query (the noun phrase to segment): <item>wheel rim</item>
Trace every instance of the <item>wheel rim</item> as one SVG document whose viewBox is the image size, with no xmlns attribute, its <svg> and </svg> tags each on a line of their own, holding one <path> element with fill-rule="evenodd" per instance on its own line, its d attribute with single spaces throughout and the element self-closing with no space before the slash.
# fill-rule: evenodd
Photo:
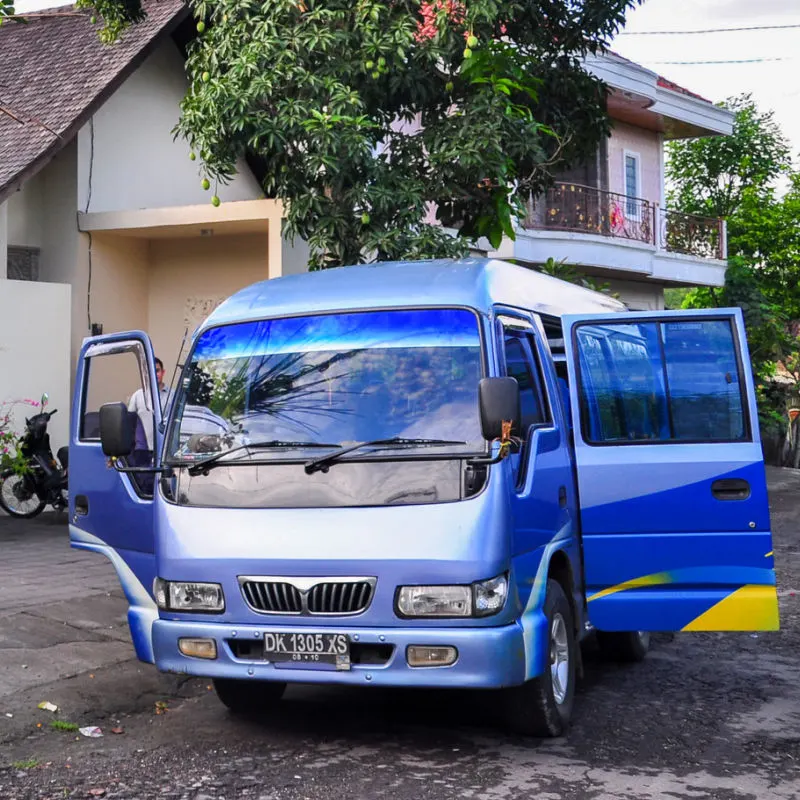
<svg viewBox="0 0 800 800">
<path fill-rule="evenodd" d="M 38 508 L 40 501 L 36 495 L 25 490 L 23 483 L 25 477 L 18 475 L 9 475 L 0 485 L 0 491 L 4 503 L 9 510 L 21 514 L 27 514 L 31 513 Z"/>
<path fill-rule="evenodd" d="M 551 680 L 554 698 L 557 704 L 562 704 L 566 699 L 569 688 L 569 642 L 567 625 L 562 615 L 557 613 L 553 618 L 551 625 L 550 648 L 550 658 Z"/>
</svg>

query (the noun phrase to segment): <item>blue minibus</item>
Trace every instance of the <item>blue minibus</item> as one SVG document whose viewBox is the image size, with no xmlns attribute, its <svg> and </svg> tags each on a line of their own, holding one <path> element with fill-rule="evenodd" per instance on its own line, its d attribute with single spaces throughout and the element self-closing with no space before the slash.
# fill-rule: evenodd
<svg viewBox="0 0 800 800">
<path fill-rule="evenodd" d="M 211 678 L 221 702 L 236 712 L 276 713 L 288 683 L 471 689 L 494 693 L 508 728 L 524 735 L 559 736 L 570 724 L 583 640 L 592 635 L 608 658 L 635 662 L 645 657 L 652 631 L 774 631 L 779 623 L 767 493 L 753 381 L 742 315 L 738 309 L 633 312 L 615 299 L 507 262 L 470 258 L 346 267 L 259 282 L 227 298 L 194 332 L 165 409 L 160 408 L 152 345 L 144 332 L 114 333 L 85 340 L 77 367 L 70 437 L 70 534 L 72 545 L 110 558 L 129 602 L 128 622 L 138 658 L 162 671 Z M 130 396 L 141 389 L 145 410 L 130 411 Z"/>
</svg>

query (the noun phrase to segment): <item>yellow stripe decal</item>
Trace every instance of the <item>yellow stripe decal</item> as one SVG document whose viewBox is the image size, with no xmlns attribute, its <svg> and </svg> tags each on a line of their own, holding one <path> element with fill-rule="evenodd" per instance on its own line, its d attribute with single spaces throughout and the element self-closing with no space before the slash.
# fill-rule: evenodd
<svg viewBox="0 0 800 800">
<path fill-rule="evenodd" d="M 772 586 L 750 584 L 737 589 L 695 619 L 681 630 L 686 631 L 764 631 L 779 630 L 779 614 L 776 588 Z"/>
<path fill-rule="evenodd" d="M 774 552 L 775 551 L 771 551 L 765 554 L 766 559 L 767 558 L 773 556 Z"/>
<path fill-rule="evenodd" d="M 626 590 L 640 587 L 660 585 L 672 583 L 672 575 L 668 572 L 661 572 L 633 579 L 602 590 L 589 597 L 588 602 Z"/>
</svg>

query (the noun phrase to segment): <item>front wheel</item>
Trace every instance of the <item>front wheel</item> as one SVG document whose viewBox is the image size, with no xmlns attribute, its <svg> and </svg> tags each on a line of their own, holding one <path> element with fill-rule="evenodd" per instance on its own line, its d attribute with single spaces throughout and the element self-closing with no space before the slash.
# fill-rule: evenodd
<svg viewBox="0 0 800 800">
<path fill-rule="evenodd" d="M 46 506 L 46 502 L 40 499 L 35 492 L 31 481 L 24 476 L 12 472 L 8 472 L 0 477 L 0 507 L 10 515 L 19 518 L 30 519 L 40 514 Z"/>
<path fill-rule="evenodd" d="M 504 690 L 504 715 L 507 726 L 515 732 L 526 736 L 547 737 L 561 736 L 568 727 L 573 707 L 576 677 L 577 649 L 571 608 L 564 590 L 557 581 L 550 579 L 547 585 L 544 612 L 547 619 L 547 633 L 546 652 L 549 657 L 544 673 L 520 686 Z"/>
<path fill-rule="evenodd" d="M 213 683 L 218 699 L 234 713 L 243 714 L 251 713 L 256 714 L 272 710 L 278 703 L 286 690 L 286 683 L 282 682 L 228 679 L 214 679 Z"/>
<path fill-rule="evenodd" d="M 603 656 L 606 660 L 627 663 L 634 663 L 643 661 L 649 649 L 650 641 L 650 633 L 646 631 L 616 632 L 597 631 L 597 637 L 598 645 Z"/>
</svg>

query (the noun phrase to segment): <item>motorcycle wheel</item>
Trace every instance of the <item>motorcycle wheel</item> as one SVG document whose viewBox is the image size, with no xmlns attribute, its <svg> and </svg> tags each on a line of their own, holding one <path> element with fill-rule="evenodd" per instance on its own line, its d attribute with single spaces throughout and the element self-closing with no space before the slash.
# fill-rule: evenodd
<svg viewBox="0 0 800 800">
<path fill-rule="evenodd" d="M 41 514 L 47 504 L 34 493 L 30 493 L 24 490 L 22 484 L 25 477 L 12 473 L 5 473 L 0 478 L 0 507 L 11 516 L 18 518 L 31 519 Z"/>
</svg>

